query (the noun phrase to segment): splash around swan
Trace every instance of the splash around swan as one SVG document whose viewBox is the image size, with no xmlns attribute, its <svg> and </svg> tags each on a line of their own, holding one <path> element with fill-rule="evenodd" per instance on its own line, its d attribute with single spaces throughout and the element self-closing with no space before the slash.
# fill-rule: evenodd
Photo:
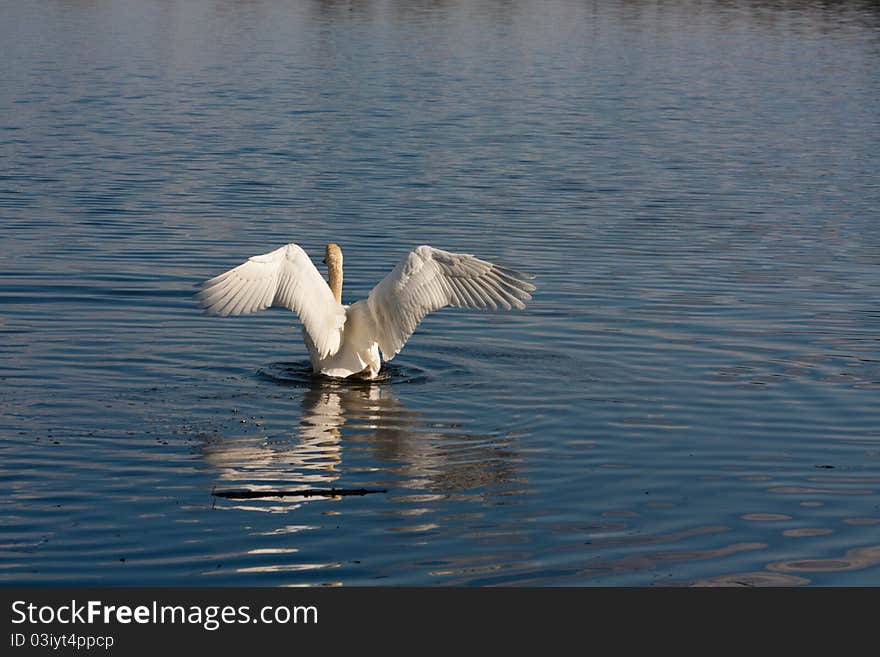
<svg viewBox="0 0 880 657">
<path fill-rule="evenodd" d="M 269 363 L 257 369 L 256 376 L 260 379 L 283 387 L 296 388 L 313 388 L 317 385 L 341 386 L 345 389 L 369 388 L 373 386 L 406 385 L 417 385 L 429 383 L 434 378 L 429 371 L 419 366 L 383 362 L 381 370 L 373 380 L 354 376 L 343 378 L 316 376 L 312 364 L 306 360 L 295 362 L 277 362 Z"/>
<path fill-rule="evenodd" d="M 203 283 L 197 297 L 207 313 L 225 316 L 252 313 L 272 306 L 289 308 L 299 316 L 314 372 L 337 378 L 359 377 L 373 381 L 379 374 L 383 360 L 390 361 L 398 354 L 423 318 L 429 313 L 448 306 L 496 310 L 523 309 L 535 288 L 529 275 L 476 258 L 472 255 L 452 253 L 424 245 L 415 248 L 400 260 L 395 268 L 364 299 L 347 306 L 342 306 L 343 255 L 337 243 L 327 244 L 325 258 L 329 281 L 325 281 L 305 251 L 294 242 L 268 253 L 252 257 L 242 264 Z"/>
</svg>

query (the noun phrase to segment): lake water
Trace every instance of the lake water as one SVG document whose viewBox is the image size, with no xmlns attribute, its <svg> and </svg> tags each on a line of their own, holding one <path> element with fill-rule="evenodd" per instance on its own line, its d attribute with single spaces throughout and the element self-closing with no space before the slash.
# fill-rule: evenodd
<svg viewBox="0 0 880 657">
<path fill-rule="evenodd" d="M 7 584 L 212 585 L 880 585 L 880 13 L 872 2 L 430 2 L 134 1 L 0 3 L 0 14 L 0 411 L 0 581 Z M 535 274 L 538 289 L 525 311 L 487 313 L 450 309 L 428 316 L 378 384 L 336 383 L 313 379 L 295 315 L 280 309 L 237 318 L 203 317 L 192 297 L 196 283 L 293 240 L 319 261 L 326 242 L 339 242 L 346 256 L 344 302 L 362 299 L 408 249 L 423 243 L 484 258 Z M 364 495 L 227 500 L 215 491 L 317 489 L 386 490 Z"/>
</svg>

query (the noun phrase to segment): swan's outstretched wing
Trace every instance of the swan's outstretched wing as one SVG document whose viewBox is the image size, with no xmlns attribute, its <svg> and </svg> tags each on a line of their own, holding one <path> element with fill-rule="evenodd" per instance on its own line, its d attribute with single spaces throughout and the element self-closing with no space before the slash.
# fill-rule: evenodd
<svg viewBox="0 0 880 657">
<path fill-rule="evenodd" d="M 391 360 L 402 348 L 421 320 L 430 312 L 449 306 L 489 309 L 523 308 L 535 286 L 527 281 L 528 275 L 502 267 L 467 254 L 456 254 L 423 245 L 412 250 L 398 264 L 370 293 L 368 303 L 378 331 L 377 341 L 385 360 Z"/>
<path fill-rule="evenodd" d="M 270 253 L 253 257 L 242 264 L 203 283 L 198 296 L 206 312 L 224 316 L 250 313 L 273 306 L 283 306 L 297 313 L 306 331 L 322 357 L 336 353 L 340 347 L 342 329 L 346 316 L 345 309 L 335 299 L 329 287 L 304 250 L 293 242 Z"/>
</svg>

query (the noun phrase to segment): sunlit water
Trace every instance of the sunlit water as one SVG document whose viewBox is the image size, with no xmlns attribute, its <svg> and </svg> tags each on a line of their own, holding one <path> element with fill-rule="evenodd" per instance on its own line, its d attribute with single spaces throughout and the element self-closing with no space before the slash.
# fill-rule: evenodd
<svg viewBox="0 0 880 657">
<path fill-rule="evenodd" d="M 0 2 L 0 222 L 0 582 L 11 583 L 225 585 L 548 585 L 759 584 L 880 585 L 880 17 L 874 3 L 748 2 L 131 2 Z M 239 318 L 204 317 L 191 298 L 196 283 L 290 240 L 319 258 L 326 241 L 340 242 L 346 256 L 345 302 L 362 299 L 408 249 L 421 243 L 471 253 L 535 274 L 538 290 L 525 312 L 487 313 L 448 310 L 429 316 L 377 384 L 313 380 L 295 316 L 281 309 Z M 376 490 L 364 495 L 226 499 L 213 492 L 328 489 Z"/>
</svg>

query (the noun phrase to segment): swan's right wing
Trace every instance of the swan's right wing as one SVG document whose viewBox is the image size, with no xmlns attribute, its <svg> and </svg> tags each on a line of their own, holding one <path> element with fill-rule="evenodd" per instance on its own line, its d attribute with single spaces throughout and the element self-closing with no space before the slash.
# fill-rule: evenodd
<svg viewBox="0 0 880 657">
<path fill-rule="evenodd" d="M 385 360 L 391 360 L 402 348 L 424 316 L 446 306 L 453 306 L 486 309 L 499 309 L 523 308 L 535 286 L 527 281 L 530 276 L 477 258 L 468 254 L 457 254 L 423 245 L 412 250 L 398 264 L 371 292 L 367 302 L 376 325 L 379 346 Z"/>
<path fill-rule="evenodd" d="M 322 358 L 336 353 L 339 348 L 346 316 L 345 309 L 335 299 L 329 287 L 304 250 L 293 242 L 270 253 L 252 257 L 240 265 L 203 283 L 202 289 L 197 295 L 206 312 L 223 316 L 244 314 L 274 306 L 282 306 L 296 312 Z"/>
</svg>

